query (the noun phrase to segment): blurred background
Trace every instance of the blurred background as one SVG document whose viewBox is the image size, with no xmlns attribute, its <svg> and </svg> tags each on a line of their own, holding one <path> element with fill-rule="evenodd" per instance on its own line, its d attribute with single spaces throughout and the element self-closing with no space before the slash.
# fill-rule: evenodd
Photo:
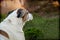
<svg viewBox="0 0 60 40">
<path fill-rule="evenodd" d="M 59 5 L 60 7 L 59 2 L 58 0 L 0 0 L 0 22 L 4 20 L 4 17 L 5 19 L 8 13 L 9 12 L 18 8 L 23 8 L 24 9 L 25 8 L 26 9 L 33 14 L 34 19 L 31 21 L 26 23 L 26 24 L 23 29 L 24 31 L 26 40 L 40 40 L 44 39 L 49 40 L 53 40 L 51 39 L 58 40 L 59 38 Z"/>
</svg>

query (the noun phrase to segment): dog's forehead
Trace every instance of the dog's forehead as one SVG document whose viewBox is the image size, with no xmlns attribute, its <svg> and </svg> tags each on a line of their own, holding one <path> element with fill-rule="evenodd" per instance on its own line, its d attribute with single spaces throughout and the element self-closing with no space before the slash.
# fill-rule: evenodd
<svg viewBox="0 0 60 40">
<path fill-rule="evenodd" d="M 24 13 L 28 13 L 28 10 L 24 9 L 19 9 L 18 8 L 17 13 L 20 12 Z"/>
</svg>

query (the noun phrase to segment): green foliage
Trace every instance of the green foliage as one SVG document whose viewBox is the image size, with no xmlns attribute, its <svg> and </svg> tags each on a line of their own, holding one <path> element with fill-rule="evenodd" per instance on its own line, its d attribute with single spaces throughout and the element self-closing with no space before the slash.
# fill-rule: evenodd
<svg viewBox="0 0 60 40">
<path fill-rule="evenodd" d="M 26 38 L 25 36 L 26 40 L 40 40 L 44 38 L 44 36 L 42 32 L 43 31 L 38 30 L 40 29 L 32 28 L 28 28 L 30 29 L 25 30 L 25 34 Z"/>
<path fill-rule="evenodd" d="M 33 13 L 34 20 L 33 18 L 33 20 L 26 23 L 23 29 L 24 29 L 24 33 L 25 33 L 26 40 L 41 40 L 42 38 L 45 39 L 58 39 L 59 37 L 58 33 L 59 35 L 59 18 L 57 17 L 52 17 L 48 18 L 47 16 L 47 18 L 39 16 L 37 13 Z M 4 14 L 2 16 L 2 20 L 1 21 L 7 16 Z"/>
<path fill-rule="evenodd" d="M 6 16 L 6 14 L 0 14 L 0 22 L 3 21 Z"/>
<path fill-rule="evenodd" d="M 26 23 L 26 25 L 24 26 L 24 32 L 27 32 L 27 33 L 25 33 L 26 35 L 25 35 L 27 37 L 29 36 L 30 37 L 30 35 L 28 35 L 29 34 L 29 32 L 31 32 L 31 27 L 34 30 L 32 32 L 34 33 L 34 31 L 36 29 L 40 30 L 41 32 L 40 33 L 42 33 L 44 35 L 44 39 L 58 39 L 58 37 L 59 35 L 58 34 L 59 34 L 59 18 L 58 17 L 51 17 L 49 18 L 47 17 L 46 19 L 45 17 L 40 17 L 40 16 L 39 17 L 37 13 L 33 13 L 33 17 L 35 18 L 33 20 Z M 42 35 L 37 32 L 35 32 L 38 33 L 39 35 Z M 42 38 L 42 36 L 39 37 L 39 38 Z M 33 34 L 31 36 L 35 35 L 35 34 Z M 30 31 L 28 31 L 30 29 Z M 34 29 L 34 28 L 36 28 Z M 34 38 L 33 38 L 34 39 Z M 26 39 L 27 40 L 27 39 Z"/>
<path fill-rule="evenodd" d="M 2 18 L 0 13 L 0 21 L 1 23 L 1 18 Z"/>
</svg>

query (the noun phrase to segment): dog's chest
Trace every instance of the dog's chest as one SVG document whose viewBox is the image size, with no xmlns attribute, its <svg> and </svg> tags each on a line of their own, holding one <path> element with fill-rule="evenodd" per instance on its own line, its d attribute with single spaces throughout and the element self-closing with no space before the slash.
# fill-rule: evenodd
<svg viewBox="0 0 60 40">
<path fill-rule="evenodd" d="M 24 39 L 24 35 L 23 31 L 19 30 L 15 29 L 17 30 L 14 29 L 12 30 L 11 30 L 10 34 L 10 38 L 16 40 L 24 40 L 25 38 Z"/>
</svg>

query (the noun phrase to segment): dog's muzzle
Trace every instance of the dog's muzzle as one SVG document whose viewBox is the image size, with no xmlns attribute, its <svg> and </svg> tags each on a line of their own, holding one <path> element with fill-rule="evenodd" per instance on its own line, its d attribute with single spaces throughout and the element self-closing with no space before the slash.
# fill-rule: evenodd
<svg viewBox="0 0 60 40">
<path fill-rule="evenodd" d="M 33 20 L 33 17 L 31 13 L 30 12 L 27 16 L 27 21 L 32 20 Z"/>
</svg>

